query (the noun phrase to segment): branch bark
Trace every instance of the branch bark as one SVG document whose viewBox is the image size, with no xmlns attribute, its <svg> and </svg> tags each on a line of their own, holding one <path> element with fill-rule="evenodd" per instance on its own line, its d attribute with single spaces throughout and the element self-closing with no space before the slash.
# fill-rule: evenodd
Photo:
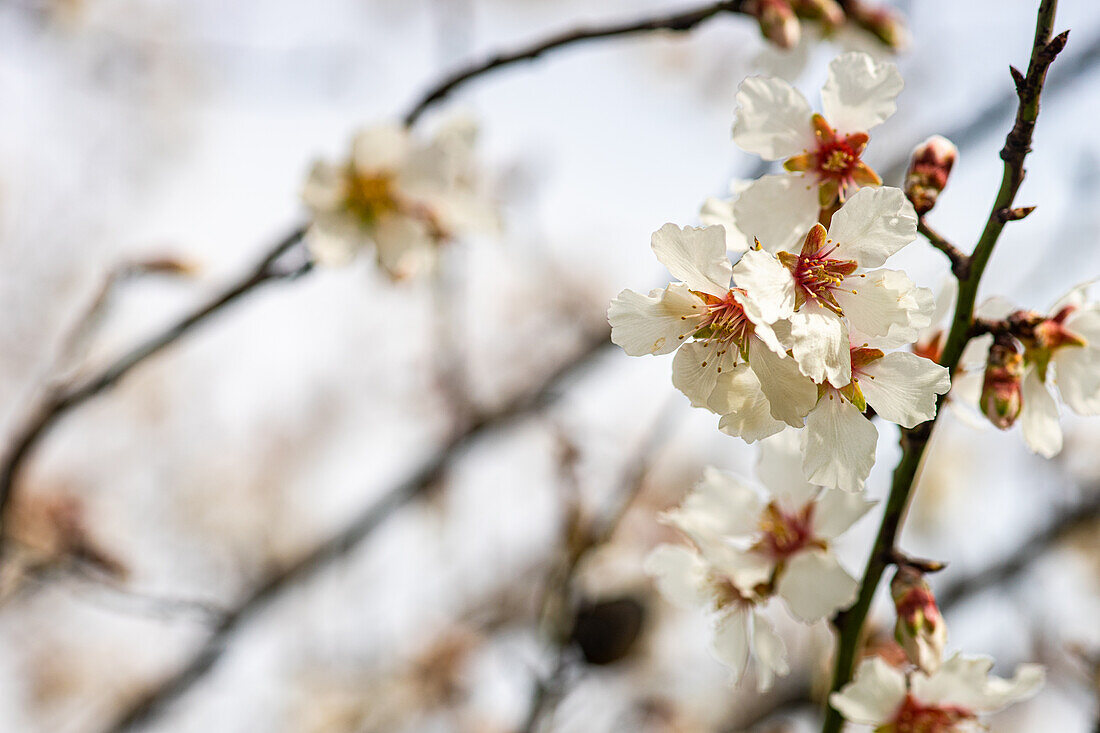
<svg viewBox="0 0 1100 733">
<path fill-rule="evenodd" d="M 1068 32 L 1052 38 L 1052 31 L 1058 0 L 1042 0 L 1038 11 L 1034 40 L 1027 74 L 1017 86 L 1018 106 L 1015 124 L 1007 137 L 1001 156 L 1004 161 L 1002 182 L 983 232 L 969 259 L 970 266 L 966 277 L 960 280 L 956 310 L 940 363 L 948 368 L 953 376 L 970 333 L 974 306 L 981 278 L 1005 223 L 1000 212 L 1011 208 L 1024 177 L 1024 164 L 1038 115 L 1040 98 L 1047 70 L 1059 52 L 1064 48 Z M 897 543 L 897 538 L 934 424 L 935 419 L 909 430 L 902 430 L 903 454 L 895 470 L 882 521 L 862 578 L 858 599 L 854 605 L 834 618 L 838 639 L 831 691 L 838 691 L 850 680 L 863 626 L 879 583 Z M 839 733 L 843 725 L 843 718 L 835 708 L 827 704 L 822 732 Z M 938 401 L 938 408 L 942 408 L 944 395 Z"/>
<path fill-rule="evenodd" d="M 932 246 L 944 253 L 950 261 L 953 275 L 960 281 L 968 277 L 970 266 L 969 256 L 956 247 L 928 225 L 925 218 L 921 215 L 918 219 L 918 232 L 924 236 Z"/>
</svg>

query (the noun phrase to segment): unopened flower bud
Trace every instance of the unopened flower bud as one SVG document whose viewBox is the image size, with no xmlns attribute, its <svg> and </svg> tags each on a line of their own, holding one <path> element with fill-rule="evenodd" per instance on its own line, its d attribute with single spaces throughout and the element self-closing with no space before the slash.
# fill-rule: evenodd
<svg viewBox="0 0 1100 733">
<path fill-rule="evenodd" d="M 792 7 L 798 17 L 820 22 L 827 31 L 842 25 L 845 21 L 845 13 L 839 4 L 834 0 L 792 0 Z"/>
<path fill-rule="evenodd" d="M 869 7 L 862 2 L 850 2 L 845 5 L 848 18 L 857 25 L 871 33 L 884 44 L 895 51 L 900 51 L 908 45 L 908 32 L 902 17 L 892 10 L 885 7 Z"/>
<path fill-rule="evenodd" d="M 798 19 L 788 0 L 755 0 L 750 11 L 757 19 L 762 33 L 765 38 L 781 48 L 788 49 L 798 44 L 801 31 Z"/>
<path fill-rule="evenodd" d="M 916 147 L 913 151 L 905 181 L 905 192 L 918 214 L 923 215 L 933 208 L 939 195 L 945 188 L 952 168 L 957 158 L 957 148 L 950 140 L 935 134 Z"/>
<path fill-rule="evenodd" d="M 919 570 L 903 566 L 898 568 L 891 584 L 891 594 L 894 601 L 897 615 L 895 637 L 911 661 L 927 674 L 932 674 L 939 668 L 947 636 L 946 625 L 938 609 L 933 592 Z"/>
<path fill-rule="evenodd" d="M 984 375 L 981 397 L 981 408 L 986 417 L 997 427 L 1003 430 L 1012 426 L 1019 415 L 1023 406 L 1022 389 L 1023 365 L 1023 356 L 1010 339 L 997 339 L 991 347 Z"/>
</svg>

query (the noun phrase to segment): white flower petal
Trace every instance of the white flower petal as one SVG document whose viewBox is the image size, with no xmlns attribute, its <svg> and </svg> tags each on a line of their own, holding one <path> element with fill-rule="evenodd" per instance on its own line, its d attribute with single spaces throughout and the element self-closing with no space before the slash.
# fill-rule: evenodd
<svg viewBox="0 0 1100 733">
<path fill-rule="evenodd" d="M 875 656 L 861 662 L 852 681 L 846 685 L 837 693 L 833 693 L 829 699 L 830 704 L 850 722 L 872 726 L 885 723 L 891 720 L 907 694 L 906 679 L 903 672 L 891 666 L 880 657 Z"/>
<path fill-rule="evenodd" d="M 426 222 L 419 219 L 395 213 L 382 216 L 372 230 L 371 235 L 375 243 L 377 258 L 380 266 L 395 278 L 404 278 L 425 270 L 434 262 L 437 252 L 436 242 Z"/>
<path fill-rule="evenodd" d="M 855 260 L 864 268 L 878 268 L 892 255 L 916 239 L 917 218 L 912 206 L 900 189 L 885 187 L 863 187 L 846 201 L 833 217 L 828 232 L 828 238 L 838 246 L 832 257 L 839 259 Z"/>
<path fill-rule="evenodd" d="M 762 442 L 756 466 L 756 475 L 761 484 L 786 507 L 793 510 L 799 510 L 818 494 L 818 488 L 806 481 L 801 466 L 800 434 L 794 430 L 784 430 L 783 432 Z"/>
<path fill-rule="evenodd" d="M 932 675 L 915 674 L 911 682 L 912 693 L 922 703 L 932 705 L 956 705 L 975 712 L 994 712 L 1010 704 L 1034 695 L 1044 682 L 1045 674 L 1041 666 L 1028 664 L 1019 666 L 1011 680 L 988 675 L 993 665 L 993 660 L 987 657 L 967 657 L 957 654 L 948 660 Z"/>
<path fill-rule="evenodd" d="M 672 283 L 667 288 L 654 290 L 647 296 L 631 290 L 624 290 L 609 304 L 608 319 L 612 329 L 611 340 L 629 355 L 636 356 L 671 353 L 684 343 L 684 338 L 698 329 L 696 325 L 703 312 L 703 302 L 682 283 Z"/>
<path fill-rule="evenodd" d="M 749 659 L 751 635 L 750 629 L 751 613 L 749 609 L 741 605 L 736 605 L 717 616 L 714 630 L 713 651 L 716 657 L 731 670 L 734 683 L 739 682 L 744 675 Z"/>
<path fill-rule="evenodd" d="M 697 553 L 682 545 L 662 544 L 655 548 L 647 557 L 644 563 L 644 571 L 653 578 L 657 587 L 664 597 L 672 604 L 685 609 L 707 608 L 711 601 L 705 585 L 707 568 L 702 559 Z"/>
<path fill-rule="evenodd" d="M 707 407 L 718 377 L 720 362 L 725 361 L 732 369 L 732 363 L 720 357 L 718 352 L 723 347 L 719 342 L 692 342 L 680 347 L 673 360 L 672 377 L 672 384 L 688 397 L 693 407 Z"/>
<path fill-rule="evenodd" d="M 812 623 L 825 618 L 854 602 L 858 591 L 858 582 L 842 568 L 832 554 L 818 549 L 812 549 L 798 553 L 789 559 L 777 583 L 777 592 L 785 601 L 792 614 L 803 622 Z"/>
<path fill-rule="evenodd" d="M 358 172 L 364 175 L 372 175 L 395 172 L 402 166 L 411 146 L 411 141 L 407 128 L 398 124 L 383 124 L 364 129 L 355 135 L 352 144 L 352 161 Z"/>
<path fill-rule="evenodd" d="M 708 226 L 715 225 L 722 226 L 725 230 L 727 251 L 739 253 L 750 249 L 751 243 L 737 225 L 733 212 L 733 200 L 724 200 L 709 196 L 705 201 L 700 211 L 699 218 L 701 223 Z"/>
<path fill-rule="evenodd" d="M 808 232 L 819 219 L 818 183 L 808 176 L 788 173 L 762 176 L 747 187 L 732 204 L 732 215 L 748 243 L 758 239 L 764 249 L 773 254 L 783 251 L 798 252 Z"/>
<path fill-rule="evenodd" d="M 369 238 L 352 218 L 341 213 L 317 217 L 306 233 L 305 242 L 312 259 L 320 265 L 335 267 L 346 265 L 352 261 L 356 255 L 371 244 Z"/>
<path fill-rule="evenodd" d="M 825 540 L 834 539 L 846 531 L 875 505 L 875 501 L 867 499 L 864 494 L 832 489 L 827 489 L 817 498 L 813 517 L 814 535 Z"/>
<path fill-rule="evenodd" d="M 743 363 L 736 368 L 720 375 L 711 399 L 710 408 L 722 416 L 718 426 L 722 432 L 742 439 L 749 443 L 775 434 L 784 428 L 785 424 L 772 416 L 770 406 L 761 389 L 760 382 L 748 364 Z"/>
<path fill-rule="evenodd" d="M 846 386 L 851 380 L 851 362 L 848 335 L 844 322 L 834 314 L 811 303 L 805 303 L 802 309 L 790 317 L 792 353 L 803 374 L 820 384 L 827 380 L 836 387 Z"/>
<path fill-rule="evenodd" d="M 1090 346 L 1064 346 L 1055 350 L 1051 360 L 1054 366 L 1054 378 L 1063 401 L 1075 412 L 1081 415 L 1100 415 L 1100 349 L 1096 348 L 1090 342 Z"/>
<path fill-rule="evenodd" d="M 703 478 L 688 495 L 679 507 L 664 513 L 663 519 L 695 539 L 729 538 L 753 534 L 757 530 L 757 524 L 764 505 L 758 493 L 735 478 L 712 467 L 706 467 Z"/>
<path fill-rule="evenodd" d="M 840 55 L 830 63 L 828 79 L 822 90 L 822 107 L 826 120 L 837 130 L 844 133 L 865 132 L 889 118 L 896 110 L 896 98 L 904 86 L 901 74 L 893 63 L 876 61 L 866 54 L 854 52 Z"/>
<path fill-rule="evenodd" d="M 1022 383 L 1022 393 L 1023 405 L 1019 419 L 1024 439 L 1034 452 L 1046 458 L 1051 458 L 1061 452 L 1063 440 L 1057 404 L 1035 369 L 1031 368 L 1027 372 Z"/>
<path fill-rule="evenodd" d="M 859 410 L 831 390 L 821 398 L 817 407 L 807 416 L 805 428 L 802 433 L 803 469 L 808 481 L 822 486 L 852 491 L 861 489 L 874 463 L 878 433 L 873 423 L 862 415 Z"/>
<path fill-rule="evenodd" d="M 926 308 L 933 304 L 928 290 L 918 296 L 918 289 L 904 272 L 886 269 L 879 269 L 847 277 L 834 292 L 834 296 L 850 322 L 851 330 L 873 337 L 883 337 L 892 336 L 891 346 L 915 342 L 921 329 L 927 326 L 930 321 Z"/>
<path fill-rule="evenodd" d="M 319 160 L 312 167 L 302 190 L 302 201 L 314 212 L 332 212 L 342 207 L 346 196 L 347 188 L 346 167 Z"/>
<path fill-rule="evenodd" d="M 818 387 L 811 380 L 802 374 L 794 358 L 782 358 L 761 343 L 750 344 L 748 352 L 748 363 L 756 375 L 762 390 L 768 401 L 772 417 L 794 427 L 802 427 L 805 417 L 816 404 L 818 396 Z"/>
<path fill-rule="evenodd" d="M 775 160 L 794 156 L 814 146 L 815 142 L 811 122 L 813 111 L 803 95 L 788 83 L 779 79 L 764 77 L 749 77 L 741 83 L 736 99 L 738 104 L 735 121 L 732 132 L 733 140 L 742 149 L 759 155 L 766 160 Z"/>
<path fill-rule="evenodd" d="M 743 305 L 749 318 L 755 323 L 771 324 L 781 319 L 786 319 L 794 312 L 795 298 L 795 290 L 794 281 L 789 270 L 783 266 L 773 254 L 758 250 L 751 250 L 744 253 L 732 270 L 736 286 L 745 290 L 745 296 L 739 300 Z"/>
<path fill-rule="evenodd" d="M 756 661 L 757 688 L 760 693 L 768 691 L 772 686 L 775 676 L 786 676 L 790 670 L 787 660 L 785 644 L 772 625 L 761 613 L 753 612 L 753 629 L 751 641 L 752 654 Z"/>
<path fill-rule="evenodd" d="M 936 412 L 937 395 L 946 393 L 951 388 L 948 369 L 909 352 L 900 351 L 887 354 L 866 366 L 858 383 L 869 405 L 873 407 L 878 415 L 905 428 L 911 428 L 934 417 Z"/>
<path fill-rule="evenodd" d="M 723 297 L 729 290 L 732 267 L 726 252 L 724 227 L 714 226 L 701 228 L 687 227 L 681 228 L 669 222 L 651 236 L 651 246 L 657 258 L 676 279 L 680 280 L 693 290 L 705 292 Z"/>
</svg>

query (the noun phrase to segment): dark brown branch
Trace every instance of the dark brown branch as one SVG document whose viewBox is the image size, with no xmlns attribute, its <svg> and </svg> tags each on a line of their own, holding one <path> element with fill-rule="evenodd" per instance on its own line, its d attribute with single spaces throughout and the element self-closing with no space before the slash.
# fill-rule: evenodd
<svg viewBox="0 0 1100 733">
<path fill-rule="evenodd" d="M 722 2 L 713 2 L 692 10 L 598 27 L 573 29 L 559 34 L 512 52 L 495 54 L 486 59 L 456 71 L 428 90 L 412 108 L 404 118 L 405 125 L 413 125 L 428 108 L 467 82 L 487 72 L 520 62 L 536 59 L 548 51 L 585 41 L 663 30 L 678 32 L 688 31 L 707 20 L 722 13 L 742 13 L 746 0 L 726 0 Z"/>
<path fill-rule="evenodd" d="M 924 236 L 934 247 L 944 253 L 951 262 L 951 271 L 959 281 L 967 277 L 969 270 L 969 257 L 928 225 L 925 217 L 921 216 L 918 220 L 918 232 Z"/>
<path fill-rule="evenodd" d="M 277 268 L 277 261 L 301 240 L 305 229 L 300 227 L 281 239 L 241 278 L 227 286 L 210 300 L 162 332 L 155 335 L 126 353 L 97 374 L 75 385 L 52 392 L 18 430 L 0 466 L 0 529 L 14 489 L 26 461 L 38 443 L 61 417 L 88 400 L 113 387 L 139 364 L 158 353 L 247 293 L 266 282 L 297 277 L 309 269 L 309 262 L 289 270 Z"/>
<path fill-rule="evenodd" d="M 553 402 L 563 384 L 609 344 L 609 332 L 602 330 L 588 336 L 582 348 L 563 362 L 532 390 L 515 398 L 500 408 L 482 413 L 442 446 L 411 476 L 385 493 L 351 520 L 345 528 L 290 565 L 272 575 L 223 618 L 197 653 L 179 670 L 138 701 L 106 730 L 115 733 L 136 730 L 157 716 L 167 706 L 185 693 L 214 666 L 224 652 L 236 631 L 270 606 L 288 588 L 312 577 L 351 551 L 395 510 L 425 493 L 443 477 L 452 463 L 477 440 L 494 429 L 537 412 Z"/>
</svg>

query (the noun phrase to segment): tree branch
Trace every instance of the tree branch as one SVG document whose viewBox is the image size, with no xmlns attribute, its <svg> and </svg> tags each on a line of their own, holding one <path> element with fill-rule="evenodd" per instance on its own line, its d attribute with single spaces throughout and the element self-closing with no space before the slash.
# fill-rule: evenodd
<svg viewBox="0 0 1100 733">
<path fill-rule="evenodd" d="M 512 52 L 495 54 L 483 61 L 474 63 L 453 73 L 428 90 L 415 104 L 404 118 L 405 125 L 412 126 L 429 107 L 469 81 L 487 72 L 520 62 L 536 59 L 548 51 L 586 41 L 660 30 L 679 32 L 689 31 L 710 18 L 723 13 L 742 13 L 746 0 L 727 0 L 720 2 L 713 2 L 692 10 L 592 28 L 580 28 L 564 32 Z"/>
<path fill-rule="evenodd" d="M 918 232 L 924 236 L 934 247 L 944 253 L 950 259 L 952 272 L 959 281 L 967 277 L 969 270 L 969 257 L 929 226 L 924 216 L 919 216 L 918 221 Z"/>
<path fill-rule="evenodd" d="M 97 374 L 73 386 L 58 389 L 50 393 L 17 431 L 0 467 L 0 534 L 13 491 L 26 460 L 38 443 L 61 417 L 93 397 L 113 387 L 134 368 L 181 338 L 229 305 L 264 283 L 298 277 L 310 269 L 309 262 L 289 270 L 281 270 L 276 266 L 281 257 L 300 241 L 304 233 L 304 227 L 299 227 L 282 238 L 241 278 L 227 286 L 210 300 L 163 331 L 149 338 L 126 353 Z"/>
<path fill-rule="evenodd" d="M 351 520 L 345 528 L 290 565 L 273 574 L 223 618 L 197 653 L 179 670 L 138 701 L 106 730 L 113 733 L 136 730 L 159 715 L 165 707 L 185 693 L 211 669 L 225 651 L 230 640 L 236 631 L 278 599 L 286 589 L 313 576 L 352 550 L 395 510 L 423 494 L 440 480 L 454 461 L 479 438 L 507 423 L 535 413 L 554 401 L 561 386 L 609 343 L 609 331 L 602 330 L 588 336 L 582 348 L 574 355 L 564 360 L 533 390 L 520 395 L 496 410 L 483 412 L 463 430 L 450 439 L 411 476 L 385 493 Z"/>
<path fill-rule="evenodd" d="M 1005 223 L 999 212 L 1011 208 L 1024 176 L 1024 162 L 1029 149 L 1039 109 L 1039 101 L 1047 69 L 1065 44 L 1067 32 L 1051 39 L 1057 0 L 1042 0 L 1038 11 L 1035 35 L 1027 75 L 1016 85 L 1019 101 L 1015 124 L 1007 137 L 1001 156 L 1005 163 L 1002 182 L 983 232 L 970 258 L 969 273 L 959 282 L 959 293 L 953 322 L 940 361 L 953 375 L 970 334 L 973 311 L 980 280 Z M 902 456 L 895 470 L 882 521 L 862 578 L 858 599 L 854 605 L 834 618 L 838 639 L 831 691 L 839 691 L 850 680 L 863 626 L 876 590 L 887 565 L 889 555 L 896 547 L 897 538 L 936 418 L 910 430 L 902 430 Z M 839 711 L 827 704 L 822 733 L 840 733 L 844 720 Z M 937 408 L 942 408 L 944 398 L 941 394 Z"/>
</svg>

